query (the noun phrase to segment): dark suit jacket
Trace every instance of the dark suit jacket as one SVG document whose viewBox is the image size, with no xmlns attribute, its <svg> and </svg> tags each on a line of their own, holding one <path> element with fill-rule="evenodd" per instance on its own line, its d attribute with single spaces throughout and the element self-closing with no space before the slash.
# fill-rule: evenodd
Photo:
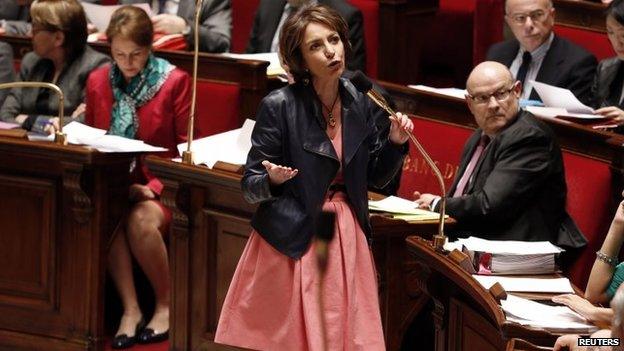
<svg viewBox="0 0 624 351">
<path fill-rule="evenodd" d="M 204 0 L 202 6 L 200 17 L 199 50 L 203 52 L 219 53 L 229 51 L 230 46 L 232 21 L 230 0 Z M 180 0 L 177 15 L 185 19 L 191 27 L 191 31 L 186 38 L 190 48 L 194 47 L 194 22 L 195 0 Z M 127 4 L 151 2 L 146 0 L 122 0 L 121 3 Z"/>
<path fill-rule="evenodd" d="M 270 52 L 272 41 L 280 21 L 287 0 L 261 0 L 256 13 L 249 41 L 246 50 L 247 53 L 257 53 Z M 363 22 L 363 17 L 360 11 L 343 0 L 319 0 L 318 3 L 333 8 L 344 18 L 348 25 L 349 29 L 349 40 L 352 46 L 352 55 L 347 61 L 347 68 L 351 70 L 361 70 L 365 73 L 366 63 Z"/>
<path fill-rule="evenodd" d="M 0 42 L 0 83 L 6 83 L 15 81 L 15 73 L 13 64 L 13 52 L 12 47 L 8 43 Z M 8 89 L 2 89 L 0 92 L 0 107 L 4 101 L 10 90 Z"/>
<path fill-rule="evenodd" d="M 586 245 L 586 240 L 580 232 L 565 210 L 567 190 L 561 152 L 550 129 L 526 112 L 520 112 L 512 123 L 491 140 L 482 157 L 476 166 L 473 174 L 474 180 L 467 186 L 464 197 L 450 197 L 454 192 L 460 177 L 464 172 L 483 132 L 479 128 L 469 139 L 464 149 L 456 179 L 450 189 L 447 202 L 447 213 L 457 219 L 458 223 L 453 234 L 455 237 L 472 235 L 488 239 L 536 241 L 546 240 L 568 248 L 577 248 Z"/>
<path fill-rule="evenodd" d="M 561 38 L 555 35 L 552 44 L 543 61 L 537 76 L 536 81 L 568 89 L 581 101 L 586 104 L 591 104 L 591 94 L 590 89 L 592 80 L 594 76 L 597 62 L 594 56 L 586 50 L 564 38 Z M 519 42 L 514 39 L 495 44 L 489 49 L 486 59 L 490 61 L 496 61 L 510 67 L 519 50 Z M 535 90 L 533 90 L 530 96 L 531 99 L 540 100 Z"/>
<path fill-rule="evenodd" d="M 612 57 L 601 61 L 598 65 L 592 86 L 593 105 L 595 108 L 599 108 L 609 106 L 619 106 L 620 108 L 624 108 L 624 104 L 620 105 L 619 99 L 622 91 L 622 86 L 624 83 L 624 65 L 618 57 Z"/>
<path fill-rule="evenodd" d="M 4 28 L 5 28 L 7 34 L 14 35 L 27 35 L 30 30 L 30 23 L 28 23 L 29 17 L 29 6 L 22 5 L 18 5 L 15 0 L 4 0 L 0 2 L 0 19 L 5 20 Z"/>
</svg>

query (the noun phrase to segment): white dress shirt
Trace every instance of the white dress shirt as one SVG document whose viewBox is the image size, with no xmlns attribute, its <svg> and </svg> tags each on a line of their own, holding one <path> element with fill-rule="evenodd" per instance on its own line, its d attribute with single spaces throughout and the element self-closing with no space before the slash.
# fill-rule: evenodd
<svg viewBox="0 0 624 351">
<path fill-rule="evenodd" d="M 529 99 L 533 88 L 533 86 L 529 81 L 535 80 L 541 67 L 543 61 L 551 45 L 554 38 L 554 33 L 551 33 L 548 39 L 531 53 L 531 60 L 524 83 L 523 89 L 520 99 Z M 517 77 L 518 72 L 521 65 L 523 54 L 527 50 L 521 47 L 520 48 L 517 55 L 510 66 L 510 70 L 514 77 Z"/>
</svg>

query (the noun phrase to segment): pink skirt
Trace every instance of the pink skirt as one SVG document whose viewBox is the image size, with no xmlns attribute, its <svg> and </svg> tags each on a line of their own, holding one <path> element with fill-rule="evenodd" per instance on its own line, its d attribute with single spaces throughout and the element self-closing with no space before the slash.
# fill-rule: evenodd
<svg viewBox="0 0 624 351">
<path fill-rule="evenodd" d="M 329 245 L 328 262 L 323 291 L 324 308 L 320 311 L 319 298 L 320 278 L 317 269 L 314 241 L 301 259 L 295 260 L 277 251 L 256 232 L 252 232 L 238 265 L 223 306 L 214 342 L 258 350 L 323 350 L 321 315 L 325 318 L 326 328 L 327 350 L 385 350 L 379 307 L 376 275 L 372 255 L 363 232 L 343 193 L 336 193 L 331 200 L 326 200 L 323 210 L 335 211 L 337 224 L 334 238 Z"/>
</svg>

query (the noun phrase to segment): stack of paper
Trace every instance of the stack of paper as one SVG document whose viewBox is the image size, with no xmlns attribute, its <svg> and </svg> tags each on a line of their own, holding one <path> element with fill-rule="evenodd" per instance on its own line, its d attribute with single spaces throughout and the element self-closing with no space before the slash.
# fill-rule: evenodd
<svg viewBox="0 0 624 351">
<path fill-rule="evenodd" d="M 544 103 L 545 107 L 527 106 L 526 109 L 535 115 L 543 117 L 562 117 L 576 120 L 577 121 L 597 121 L 605 118 L 604 116 L 595 114 L 592 108 L 581 103 L 573 94 L 570 90 L 535 81 L 531 81 L 534 88 Z"/>
<path fill-rule="evenodd" d="M 464 89 L 454 88 L 436 88 L 423 85 L 408 85 L 408 87 L 417 90 L 436 93 L 438 94 L 447 96 L 463 100 L 465 100 L 465 96 L 468 92 Z"/>
<path fill-rule="evenodd" d="M 75 121 L 73 121 L 63 128 L 63 132 L 67 135 L 67 140 L 69 144 L 84 145 L 94 148 L 101 152 L 106 152 L 110 153 L 117 152 L 158 152 L 167 151 L 167 148 L 158 147 L 147 144 L 140 140 L 130 139 L 118 136 L 110 135 L 106 135 L 107 131 L 88 126 Z M 36 136 L 32 138 L 29 134 L 29 140 L 40 140 L 42 139 L 51 141 L 54 140 L 54 135 L 49 135 L 42 138 Z"/>
<path fill-rule="evenodd" d="M 199 139 L 193 141 L 191 145 L 191 151 L 193 151 L 193 160 L 195 165 L 204 164 L 211 169 L 217 161 L 220 161 L 236 165 L 244 165 L 251 146 L 251 135 L 255 125 L 255 121 L 247 119 L 241 128 Z M 187 143 L 182 143 L 177 146 L 180 154 L 187 149 Z"/>
<path fill-rule="evenodd" d="M 564 251 L 564 250 L 546 241 L 536 242 L 514 241 L 495 241 L 472 237 L 456 240 L 463 245 L 464 250 L 471 258 L 477 272 L 481 274 L 543 274 L 554 273 L 557 269 L 555 260 L 555 256 Z"/>
<path fill-rule="evenodd" d="M 513 295 L 508 295 L 506 300 L 501 300 L 501 305 L 503 310 L 506 314 L 508 320 L 524 325 L 545 329 L 551 332 L 559 333 L 589 334 L 599 329 L 584 318 L 566 306 L 550 306 L 518 297 Z"/>
<path fill-rule="evenodd" d="M 473 275 L 473 278 L 479 282 L 485 289 L 488 289 L 498 282 L 507 292 L 545 293 L 562 294 L 570 293 L 573 294 L 574 292 L 569 280 L 566 278 L 533 278 L 511 277 L 495 276 Z"/>
<path fill-rule="evenodd" d="M 417 221 L 434 220 L 439 219 L 439 214 L 435 212 L 425 210 L 417 208 L 415 202 L 395 196 L 389 196 L 382 200 L 378 201 L 369 200 L 369 209 L 372 211 L 376 211 L 389 213 L 393 215 L 393 218 L 401 219 L 409 222 L 412 221 Z"/>
<path fill-rule="evenodd" d="M 287 73 L 282 66 L 278 54 L 276 53 L 264 53 L 248 54 L 244 54 L 224 53 L 223 56 L 240 59 L 267 61 L 268 61 L 269 65 L 267 68 L 267 77 L 286 77 Z"/>
</svg>

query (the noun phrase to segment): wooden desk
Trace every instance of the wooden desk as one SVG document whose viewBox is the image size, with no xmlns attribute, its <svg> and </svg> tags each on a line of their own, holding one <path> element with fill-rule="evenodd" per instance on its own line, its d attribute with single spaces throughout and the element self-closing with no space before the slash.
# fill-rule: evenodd
<svg viewBox="0 0 624 351">
<path fill-rule="evenodd" d="M 0 242 L 0 346 L 1 350 L 104 350 L 104 283 L 107 242 L 124 209 L 127 197 L 129 166 L 133 155 L 125 154 L 105 154 L 78 146 L 58 146 L 49 142 L 31 142 L 24 140 L 0 138 Z"/>
<path fill-rule="evenodd" d="M 392 95 L 397 105 L 397 111 L 413 114 L 423 118 L 454 125 L 464 126 L 475 129 L 478 127 L 464 100 L 430 92 L 421 91 L 404 86 L 386 82 L 379 82 Z M 538 117 L 554 131 L 560 145 L 563 149 L 607 161 L 613 161 L 621 152 L 624 136 L 606 131 L 595 130 L 590 127 L 558 119 L 542 118 Z"/>
<path fill-rule="evenodd" d="M 415 262 L 413 276 L 422 290 L 433 299 L 435 307 L 433 312 L 436 335 L 436 351 L 446 350 L 471 351 L 505 350 L 510 339 L 517 338 L 522 339 L 537 345 L 552 346 L 558 336 L 544 330 L 525 327 L 518 324 L 506 321 L 504 313 L 494 297 L 485 289 L 467 272 L 445 255 L 440 254 L 433 249 L 428 241 L 419 237 L 409 237 L 407 240 L 408 250 Z"/>
<path fill-rule="evenodd" d="M 159 177 L 165 186 L 161 200 L 174 212 L 170 245 L 170 257 L 172 276 L 171 342 L 172 350 L 185 350 L 205 347 L 210 349 L 222 347 L 212 342 L 223 302 L 237 263 L 252 229 L 249 222 L 256 208 L 244 201 L 240 188 L 240 175 L 222 171 L 186 165 L 149 156 L 147 162 L 152 172 Z M 405 267 L 409 265 L 404 241 L 407 235 L 417 234 L 427 236 L 437 231 L 436 221 L 414 225 L 373 215 L 373 250 L 380 279 L 380 305 L 388 350 L 399 350 L 403 334 L 425 301 L 416 287 L 409 287 L 405 275 Z"/>
<path fill-rule="evenodd" d="M 556 24 L 579 28 L 579 29 L 583 29 L 606 33 L 605 17 L 604 13 L 606 9 L 607 5 L 598 1 L 576 0 L 553 0 L 554 6 L 556 10 L 555 20 Z"/>
<path fill-rule="evenodd" d="M 269 62 L 254 60 L 248 60 L 236 59 L 217 54 L 200 53 L 198 65 L 198 79 L 221 83 L 239 85 L 241 90 L 240 115 L 246 118 L 254 116 L 261 99 L 268 94 L 268 79 L 265 72 Z M 154 51 L 156 56 L 163 58 L 192 75 L 193 54 L 185 51 Z M 14 36 L 0 36 L 0 40 L 4 41 L 12 45 L 15 59 L 20 60 L 24 55 L 32 50 L 31 38 Z M 106 43 L 91 43 L 91 47 L 105 54 L 110 55 L 110 46 Z M 197 103 L 202 103 L 200 98 Z"/>
</svg>

